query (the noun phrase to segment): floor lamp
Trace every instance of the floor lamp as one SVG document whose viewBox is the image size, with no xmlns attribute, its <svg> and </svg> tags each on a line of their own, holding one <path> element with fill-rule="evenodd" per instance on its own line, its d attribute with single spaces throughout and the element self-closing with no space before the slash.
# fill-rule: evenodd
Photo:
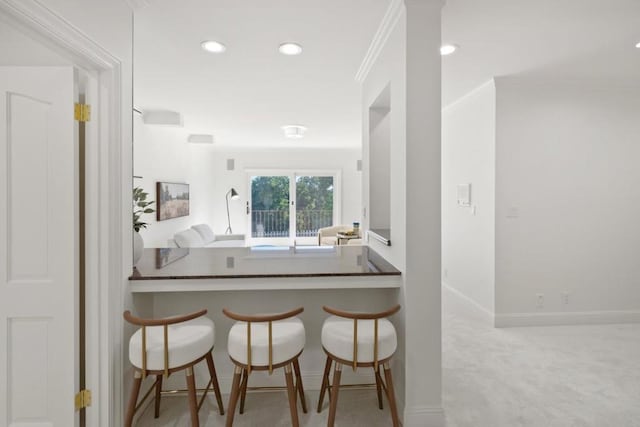
<svg viewBox="0 0 640 427">
<path fill-rule="evenodd" d="M 234 188 L 232 188 L 227 192 L 226 197 L 226 205 L 228 221 L 228 227 L 225 232 L 225 234 L 232 234 L 232 229 L 230 224 L 229 203 L 229 195 L 232 200 L 236 200 L 240 198 L 238 194 Z"/>
</svg>

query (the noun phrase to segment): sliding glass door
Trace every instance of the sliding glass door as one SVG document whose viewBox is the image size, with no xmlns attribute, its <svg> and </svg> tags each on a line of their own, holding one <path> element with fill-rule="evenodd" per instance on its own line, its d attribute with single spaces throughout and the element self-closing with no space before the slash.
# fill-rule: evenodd
<svg viewBox="0 0 640 427">
<path fill-rule="evenodd" d="M 338 215 L 336 203 L 338 172 L 296 171 L 280 172 L 258 171 L 249 173 L 250 199 L 247 206 L 247 212 L 249 219 L 251 245 L 273 245 L 316 244 L 318 228 L 334 225 Z"/>
<path fill-rule="evenodd" d="M 265 175 L 250 176 L 250 217 L 251 238 L 257 243 L 272 244 L 288 244 L 291 235 L 290 194 L 291 181 L 289 176 Z"/>
<path fill-rule="evenodd" d="M 334 213 L 334 176 L 321 176 L 295 175 L 296 200 L 295 209 L 296 228 L 296 238 L 312 237 L 316 237 L 319 228 L 326 227 L 333 225 Z"/>
</svg>

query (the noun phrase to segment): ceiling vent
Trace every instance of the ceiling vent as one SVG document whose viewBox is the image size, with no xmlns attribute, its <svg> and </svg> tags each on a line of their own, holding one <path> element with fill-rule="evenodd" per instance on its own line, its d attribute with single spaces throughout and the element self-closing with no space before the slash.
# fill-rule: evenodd
<svg viewBox="0 0 640 427">
<path fill-rule="evenodd" d="M 214 140 L 213 135 L 207 134 L 191 134 L 188 138 L 188 142 L 190 143 L 201 144 L 213 144 Z"/>
<path fill-rule="evenodd" d="M 156 125 L 178 127 L 183 127 L 183 122 L 181 114 L 177 112 L 161 110 L 154 111 L 143 111 L 143 123 L 150 125 Z"/>
</svg>

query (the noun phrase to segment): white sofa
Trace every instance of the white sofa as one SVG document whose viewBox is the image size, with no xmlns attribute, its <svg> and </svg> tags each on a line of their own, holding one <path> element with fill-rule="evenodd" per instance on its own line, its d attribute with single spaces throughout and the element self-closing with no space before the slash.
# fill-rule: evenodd
<svg viewBox="0 0 640 427">
<path fill-rule="evenodd" d="M 173 239 L 169 242 L 171 246 L 194 248 L 237 247 L 241 247 L 245 246 L 245 238 L 244 234 L 216 235 L 207 224 L 199 224 L 193 226 L 189 229 L 181 231 L 175 234 Z"/>
</svg>

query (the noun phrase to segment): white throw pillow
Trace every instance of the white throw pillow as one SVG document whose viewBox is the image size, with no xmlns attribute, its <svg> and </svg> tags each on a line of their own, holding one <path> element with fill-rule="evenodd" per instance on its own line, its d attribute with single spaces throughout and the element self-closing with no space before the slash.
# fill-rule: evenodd
<svg viewBox="0 0 640 427">
<path fill-rule="evenodd" d="M 201 237 L 205 245 L 210 243 L 214 241 L 215 239 L 215 235 L 211 229 L 207 224 L 199 224 L 197 225 L 193 225 L 191 228 L 197 232 Z"/>
<path fill-rule="evenodd" d="M 203 240 L 199 233 L 192 229 L 189 229 L 175 234 L 174 239 L 178 247 L 185 248 L 191 248 L 202 247 L 204 244 Z"/>
</svg>

